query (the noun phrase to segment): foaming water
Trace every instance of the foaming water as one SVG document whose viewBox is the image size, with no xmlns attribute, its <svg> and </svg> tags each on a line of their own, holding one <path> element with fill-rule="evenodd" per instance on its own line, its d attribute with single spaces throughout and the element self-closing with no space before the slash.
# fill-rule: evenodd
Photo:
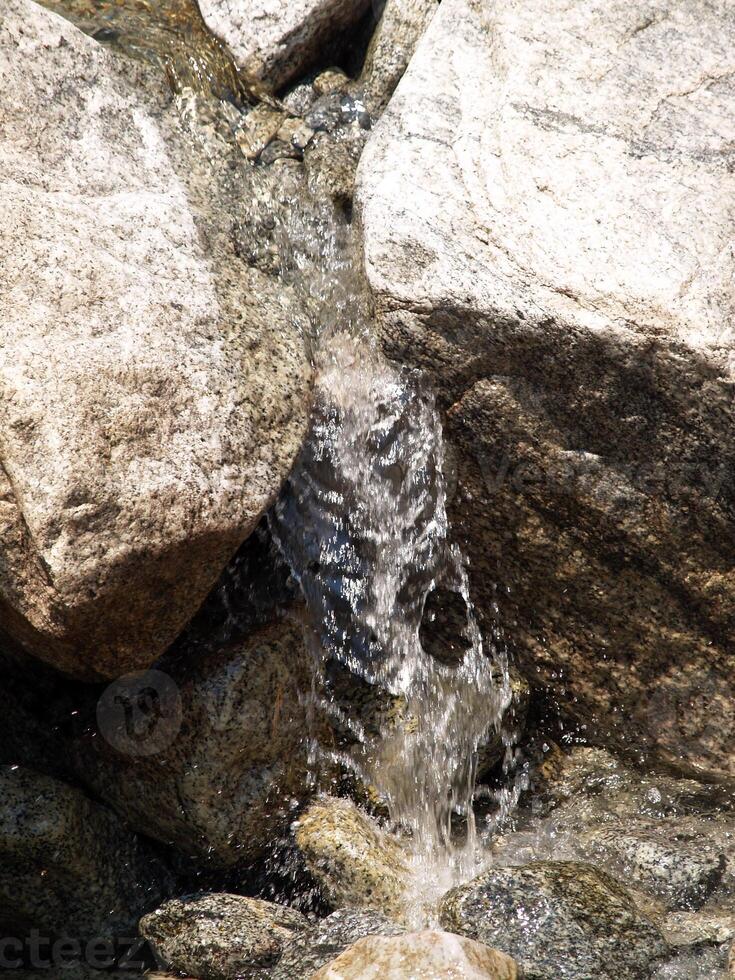
<svg viewBox="0 0 735 980">
<path fill-rule="evenodd" d="M 300 582 L 320 642 L 321 674 L 327 681 L 321 694 L 323 708 L 351 737 L 330 756 L 350 768 L 386 802 L 392 822 L 405 837 L 412 875 L 406 889 L 407 917 L 412 926 L 434 921 L 436 901 L 447 889 L 477 873 L 484 863 L 472 806 L 479 746 L 499 731 L 511 694 L 507 661 L 487 655 L 472 607 L 466 570 L 458 547 L 449 540 L 442 431 L 433 399 L 422 389 L 418 376 L 391 366 L 368 343 L 343 331 L 322 347 L 316 391 L 315 420 L 312 435 L 273 514 L 273 532 Z M 456 598 L 465 612 L 458 643 L 446 658 L 424 649 L 421 636 L 428 597 L 439 592 Z M 334 670 L 379 691 L 385 710 L 370 718 L 361 717 L 348 696 L 346 710 L 331 693 Z"/>
</svg>

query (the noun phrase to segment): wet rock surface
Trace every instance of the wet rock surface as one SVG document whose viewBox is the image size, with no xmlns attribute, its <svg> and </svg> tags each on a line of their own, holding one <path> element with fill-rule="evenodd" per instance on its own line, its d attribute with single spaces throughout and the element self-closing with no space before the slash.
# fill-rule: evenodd
<svg viewBox="0 0 735 980">
<path fill-rule="evenodd" d="M 525 866 L 493 869 L 449 892 L 442 903 L 441 924 L 446 929 L 463 934 L 499 949 L 515 957 L 529 980 L 579 980 L 591 976 L 604 980 L 633 980 L 650 974 L 654 961 L 667 953 L 667 946 L 658 927 L 641 913 L 625 889 L 609 876 L 588 865 L 572 862 L 537 862 Z"/>
<path fill-rule="evenodd" d="M 378 912 L 358 909 L 340 909 L 318 922 L 309 929 L 298 934 L 285 949 L 273 973 L 273 980 L 291 980 L 295 977 L 310 977 L 360 939 L 367 936 L 396 936 L 406 931 L 401 925 Z"/>
<path fill-rule="evenodd" d="M 69 23 L 26 0 L 12 0 L 3 7 L 0 58 L 4 109 L 4 303 L 15 311 L 6 326 L 0 366 L 3 435 L 0 539 L 3 543 L 0 623 L 19 641 L 56 666 L 89 679 L 149 665 L 175 637 L 197 609 L 224 566 L 274 497 L 306 431 L 310 372 L 298 312 L 284 292 L 237 258 L 225 193 L 227 167 L 187 137 L 164 86 L 140 67 L 123 64 Z"/>
<path fill-rule="evenodd" d="M 349 800 L 320 796 L 299 818 L 294 828 L 295 840 L 305 859 L 307 867 L 319 884 L 326 900 L 334 908 L 357 908 L 376 911 L 395 917 L 401 917 L 403 889 L 407 874 L 404 856 L 396 840 L 383 830 Z"/>
<path fill-rule="evenodd" d="M 174 883 L 168 871 L 144 842 L 139 841 L 112 812 L 89 799 L 81 791 L 49 777 L 18 766 L 4 766 L 0 768 L 0 915 L 5 935 L 25 938 L 29 929 L 35 929 L 45 937 L 72 936 L 77 942 L 134 935 L 137 919 L 169 893 Z"/>
<path fill-rule="evenodd" d="M 726 865 L 725 855 L 718 852 L 718 848 L 702 840 L 701 827 L 686 827 L 679 819 L 655 821 L 643 821 L 632 829 L 625 825 L 612 823 L 583 833 L 578 843 L 578 849 L 593 863 L 599 862 L 615 873 L 617 877 L 657 897 L 672 909 L 700 909 L 722 881 Z"/>
<path fill-rule="evenodd" d="M 535 774 L 533 803 L 530 811 L 520 811 L 517 831 L 498 837 L 492 846 L 495 861 L 508 864 L 543 859 L 568 859 L 586 861 L 605 870 L 636 891 L 636 900 L 657 910 L 662 917 L 666 911 L 693 911 L 728 899 L 733 892 L 735 824 L 730 796 L 719 787 L 660 773 L 640 774 L 602 749 L 579 747 L 566 754 L 554 748 Z"/>
<path fill-rule="evenodd" d="M 640 911 L 658 926 L 670 950 L 652 975 L 658 980 L 697 980 L 701 976 L 721 977 L 735 913 L 733 879 L 735 831 L 731 795 L 725 787 L 678 778 L 661 771 L 640 772 L 601 748 L 578 746 L 566 751 L 547 745 L 543 762 L 531 773 L 530 795 L 515 814 L 515 831 L 500 834 L 491 844 L 493 864 L 512 867 L 546 861 L 586 862 L 623 884 Z"/>
<path fill-rule="evenodd" d="M 670 946 L 680 948 L 730 945 L 735 937 L 735 912 L 731 909 L 719 909 L 715 907 L 702 912 L 671 912 L 662 921 L 662 930 L 666 939 Z"/>
<path fill-rule="evenodd" d="M 314 980 L 362 980 L 369 977 L 380 977 L 386 980 L 433 980 L 439 976 L 448 980 L 515 980 L 520 976 L 517 966 L 511 958 L 495 950 L 467 938 L 434 930 L 425 930 L 396 937 L 370 936 L 360 940 L 315 975 Z"/>
<path fill-rule="evenodd" d="M 448 409 L 448 436 L 458 448 L 458 489 L 450 516 L 465 529 L 474 593 L 487 615 L 496 601 L 525 673 L 601 739 L 653 751 L 668 761 L 733 776 L 732 635 L 733 462 L 721 435 L 732 427 L 732 369 L 731 215 L 723 203 L 732 197 L 730 102 L 733 96 L 733 10 L 725 3 L 586 4 L 512 3 L 492 7 L 477 0 L 443 1 L 360 163 L 357 198 L 365 236 L 365 265 L 387 354 L 428 370 Z M 492 585 L 499 580 L 510 592 L 496 596 Z"/>
<path fill-rule="evenodd" d="M 211 865 L 225 867 L 257 857 L 293 820 L 294 806 L 309 795 L 305 753 L 308 734 L 304 699 L 311 687 L 311 664 L 300 622 L 267 625 L 238 643 L 205 652 L 197 648 L 177 652 L 157 663 L 155 672 L 138 676 L 130 690 L 121 688 L 118 693 L 131 701 L 131 716 L 109 704 L 109 695 L 88 730 L 71 745 L 74 766 L 80 777 L 137 829 Z M 157 700 L 151 728 L 146 711 L 146 693 L 151 687 Z M 168 706 L 168 693 L 173 691 L 174 701 Z"/>
<path fill-rule="evenodd" d="M 149 941 L 157 958 L 175 970 L 205 980 L 234 980 L 244 975 L 253 978 L 270 976 L 269 970 L 278 960 L 284 947 L 300 932 L 308 926 L 308 920 L 295 910 L 253 898 L 221 893 L 191 896 L 172 900 L 143 918 L 140 923 L 141 934 Z"/>
</svg>

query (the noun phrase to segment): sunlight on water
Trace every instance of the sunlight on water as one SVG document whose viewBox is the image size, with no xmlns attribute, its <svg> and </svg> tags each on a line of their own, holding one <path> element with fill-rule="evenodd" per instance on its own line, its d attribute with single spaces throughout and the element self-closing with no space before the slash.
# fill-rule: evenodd
<svg viewBox="0 0 735 980">
<path fill-rule="evenodd" d="M 320 713 L 346 734 L 337 744 L 314 740 L 315 764 L 335 763 L 358 776 L 387 805 L 393 827 L 405 840 L 411 873 L 406 885 L 407 920 L 416 926 L 435 922 L 437 901 L 451 887 L 479 873 L 486 860 L 472 807 L 479 747 L 502 732 L 503 715 L 512 698 L 508 662 L 501 649 L 485 646 L 474 614 L 463 557 L 449 536 L 442 429 L 434 401 L 418 374 L 391 366 L 377 349 L 351 226 L 329 201 L 315 199 L 294 174 L 280 190 L 268 173 L 244 163 L 251 191 L 246 227 L 258 227 L 258 215 L 272 218 L 278 271 L 285 287 L 295 289 L 312 325 L 311 343 L 317 370 L 312 434 L 271 517 L 271 529 L 303 590 L 317 643 L 314 695 Z M 105 44 L 164 69 L 184 111 L 196 94 L 228 100 L 248 92 L 225 49 L 205 29 L 193 0 L 44 0 Z M 443 601 L 448 596 L 460 611 L 457 637 L 450 650 L 424 649 L 422 630 L 432 630 L 426 600 Z M 369 689 L 368 702 L 382 705 L 371 717 L 361 717 L 353 700 L 336 695 L 339 684 Z M 505 818 L 517 800 L 517 786 L 500 791 L 497 812 Z"/>
<path fill-rule="evenodd" d="M 416 376 L 392 367 L 370 346 L 346 333 L 337 333 L 322 350 L 312 436 L 275 512 L 274 531 L 288 560 L 297 573 L 321 642 L 324 671 L 332 660 L 400 705 L 371 733 L 332 702 L 324 708 L 355 736 L 352 745 L 337 756 L 385 799 L 394 825 L 405 835 L 412 868 L 412 880 L 407 883 L 408 920 L 415 926 L 434 921 L 435 903 L 447 889 L 477 873 L 484 864 L 472 807 L 478 747 L 500 729 L 511 695 L 507 661 L 489 658 L 474 616 L 462 556 L 448 536 L 442 435 L 438 412 Z M 465 611 L 462 654 L 449 664 L 425 651 L 419 635 L 427 597 L 439 588 L 460 598 Z"/>
<path fill-rule="evenodd" d="M 42 0 L 43 5 L 73 22 L 78 28 L 123 54 L 150 62 L 164 71 L 174 92 L 179 93 L 186 89 L 221 99 L 239 98 L 247 88 L 226 48 L 206 28 L 195 0 Z"/>
</svg>

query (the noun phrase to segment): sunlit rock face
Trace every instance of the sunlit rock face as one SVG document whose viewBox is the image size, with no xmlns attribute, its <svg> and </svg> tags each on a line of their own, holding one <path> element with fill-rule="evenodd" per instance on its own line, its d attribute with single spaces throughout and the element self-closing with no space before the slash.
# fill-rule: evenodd
<svg viewBox="0 0 735 980">
<path fill-rule="evenodd" d="M 396 936 L 405 932 L 405 928 L 380 913 L 354 909 L 341 909 L 323 919 L 317 920 L 309 930 L 300 933 L 288 944 L 272 973 L 272 980 L 291 980 L 295 977 L 310 977 L 358 941 L 367 936 Z"/>
<path fill-rule="evenodd" d="M 314 980 L 358 980 L 370 976 L 379 976 L 389 980 L 432 980 L 438 976 L 450 980 L 516 980 L 520 975 L 516 963 L 509 957 L 492 948 L 467 938 L 436 930 L 424 930 L 396 937 L 370 936 L 361 939 L 314 975 Z"/>
<path fill-rule="evenodd" d="M 382 913 L 400 920 L 404 911 L 402 904 L 403 892 L 408 873 L 406 858 L 395 839 L 384 832 L 350 801 L 322 796 L 301 814 L 294 828 L 295 843 L 303 855 L 308 869 L 318 883 L 328 904 L 333 908 L 360 908 Z"/>
<path fill-rule="evenodd" d="M 4 272 L 0 286 L 0 303 L 6 312 L 0 346 L 0 549 L 0 625 L 39 657 L 83 678 L 112 676 L 153 662 L 194 614 L 224 566 L 273 499 L 301 443 L 308 416 L 309 369 L 297 316 L 288 294 L 238 258 L 225 191 L 228 168 L 181 128 L 170 95 L 141 68 L 123 67 L 95 41 L 28 0 L 8 0 L 0 13 L 0 95 L 3 124 L 1 205 Z"/>
<path fill-rule="evenodd" d="M 199 6 L 207 26 L 229 46 L 237 62 L 248 78 L 271 89 L 277 89 L 312 65 L 324 51 L 324 47 L 342 31 L 354 24 L 369 7 L 369 0 L 261 0 L 200 0 Z"/>
<path fill-rule="evenodd" d="M 585 725 L 587 734 L 649 749 L 670 761 L 735 777 L 733 638 L 735 634 L 733 380 L 735 346 L 732 237 L 735 15 L 727 2 L 581 2 L 560 7 L 544 0 L 498 4 L 469 0 L 444 0 L 361 161 L 357 182 L 367 275 L 375 297 L 384 347 L 391 356 L 427 369 L 444 399 L 448 436 L 458 448 L 458 489 L 449 513 L 466 534 L 474 593 L 486 615 L 498 601 L 500 616 L 528 677 Z"/>
</svg>

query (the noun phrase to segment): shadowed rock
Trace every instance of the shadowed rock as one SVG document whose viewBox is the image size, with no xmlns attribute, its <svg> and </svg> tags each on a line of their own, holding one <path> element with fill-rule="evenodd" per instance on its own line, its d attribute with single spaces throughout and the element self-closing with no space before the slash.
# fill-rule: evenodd
<svg viewBox="0 0 735 980">
<path fill-rule="evenodd" d="M 669 761 L 733 778 L 735 585 L 732 557 L 735 539 L 732 367 L 735 352 L 732 235 L 735 16 L 727 2 L 575 3 L 563 8 L 546 0 L 488 4 L 478 0 L 444 0 L 360 162 L 357 201 L 364 231 L 366 273 L 375 297 L 383 344 L 390 357 L 427 369 L 447 410 L 447 436 L 458 448 L 458 487 L 449 515 L 466 536 L 474 600 L 489 617 L 495 602 L 525 674 L 598 737 L 652 750 Z"/>
<path fill-rule="evenodd" d="M 358 20 L 368 7 L 370 0 L 278 0 L 274 3 L 263 0 L 198 0 L 202 15 L 211 31 L 226 42 L 245 75 L 274 91 L 312 65 L 327 43 Z"/>
<path fill-rule="evenodd" d="M 90 800 L 80 790 L 28 769 L 10 766 L 0 768 L 0 918 L 5 936 L 27 937 L 29 928 L 41 931 L 45 939 L 68 935 L 78 941 L 105 940 L 132 935 L 139 916 L 159 902 L 172 888 L 170 876 L 145 843 L 139 841 L 110 810 Z"/>
<path fill-rule="evenodd" d="M 284 946 L 308 926 L 308 920 L 297 911 L 269 902 L 237 895 L 214 893 L 173 899 L 140 921 L 140 933 L 150 942 L 157 958 L 175 970 L 206 980 L 234 980 L 245 975 L 252 979 L 269 976 L 269 970 L 277 961 Z"/>
</svg>

